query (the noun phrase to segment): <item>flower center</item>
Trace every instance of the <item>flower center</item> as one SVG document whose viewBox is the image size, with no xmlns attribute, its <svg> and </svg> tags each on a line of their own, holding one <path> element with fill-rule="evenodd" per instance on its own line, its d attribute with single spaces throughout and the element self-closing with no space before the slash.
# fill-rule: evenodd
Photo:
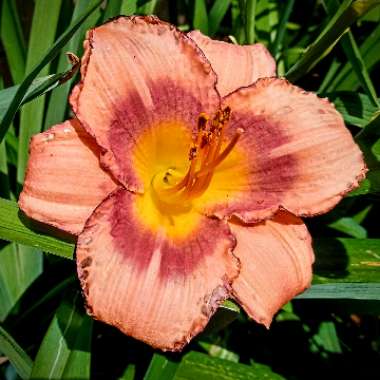
<svg viewBox="0 0 380 380">
<path fill-rule="evenodd" d="M 201 196 L 207 189 L 212 179 L 214 171 L 217 167 L 230 153 L 238 141 L 244 130 L 238 129 L 236 133 L 226 146 L 222 147 L 225 139 L 224 132 L 226 127 L 230 119 L 231 110 L 228 106 L 222 110 L 217 112 L 211 120 L 205 113 L 201 113 L 198 119 L 198 130 L 191 147 L 189 151 L 189 160 L 190 164 L 186 173 L 181 172 L 175 168 L 169 168 L 163 172 L 158 173 L 152 180 L 152 186 L 157 200 L 166 205 L 183 205 L 190 204 L 191 200 Z"/>
</svg>

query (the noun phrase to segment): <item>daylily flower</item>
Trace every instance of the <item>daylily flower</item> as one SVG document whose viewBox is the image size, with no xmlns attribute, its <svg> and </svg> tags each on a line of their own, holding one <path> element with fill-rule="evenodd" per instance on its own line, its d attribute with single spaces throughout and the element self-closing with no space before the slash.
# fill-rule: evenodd
<svg viewBox="0 0 380 380">
<path fill-rule="evenodd" d="M 179 350 L 203 329 L 221 302 L 229 297 L 235 299 L 255 321 L 269 326 L 274 315 L 286 302 L 309 286 L 312 274 L 313 253 L 310 236 L 300 217 L 318 215 L 329 210 L 364 177 L 366 171 L 361 152 L 332 104 L 275 76 L 275 62 L 263 45 L 239 46 L 209 39 L 198 32 L 184 33 L 154 17 L 121 17 L 90 31 L 84 44 L 80 82 L 73 90 L 70 101 L 75 117 L 34 137 L 31 143 L 29 164 L 23 191 L 18 202 L 28 216 L 79 236 L 76 251 L 78 272 L 90 315 L 162 350 Z"/>
</svg>

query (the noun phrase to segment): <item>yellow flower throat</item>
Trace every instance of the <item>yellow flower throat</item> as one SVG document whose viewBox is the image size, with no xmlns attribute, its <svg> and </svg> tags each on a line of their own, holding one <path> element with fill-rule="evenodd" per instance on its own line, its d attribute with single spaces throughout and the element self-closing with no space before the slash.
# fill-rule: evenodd
<svg viewBox="0 0 380 380">
<path fill-rule="evenodd" d="M 198 121 L 198 131 L 189 152 L 189 168 L 185 175 L 173 167 L 157 174 L 153 177 L 152 184 L 153 193 L 157 201 L 163 205 L 169 206 L 189 203 L 193 199 L 199 197 L 205 192 L 211 181 L 216 168 L 230 153 L 238 141 L 244 130 L 238 129 L 232 139 L 227 145 L 223 144 L 225 129 L 230 119 L 231 109 L 227 107 L 222 110 L 217 112 L 211 120 L 206 114 L 200 114 Z"/>
</svg>

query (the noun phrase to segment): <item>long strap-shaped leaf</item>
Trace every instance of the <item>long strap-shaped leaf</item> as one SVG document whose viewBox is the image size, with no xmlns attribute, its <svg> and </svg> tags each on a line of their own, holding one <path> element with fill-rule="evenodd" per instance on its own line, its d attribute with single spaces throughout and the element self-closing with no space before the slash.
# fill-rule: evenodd
<svg viewBox="0 0 380 380">
<path fill-rule="evenodd" d="M 0 198 L 0 239 L 11 241 L 38 248 L 46 252 L 53 253 L 68 258 L 72 258 L 75 244 L 67 242 L 44 233 L 40 233 L 30 228 L 31 224 L 30 220 L 20 213 L 17 203 L 15 202 Z"/>
<path fill-rule="evenodd" d="M 30 101 L 43 94 L 52 90 L 62 83 L 65 77 L 73 71 L 70 68 L 68 71 L 56 74 L 49 75 L 44 77 L 38 78 L 34 80 L 28 89 L 23 98 L 21 104 L 22 105 Z M 16 84 L 15 86 L 9 87 L 3 90 L 0 90 L 0 118 L 5 114 L 14 96 L 17 92 L 20 86 Z"/>
<path fill-rule="evenodd" d="M 58 309 L 45 335 L 36 357 L 31 374 L 30 379 L 90 379 L 91 346 L 92 326 L 92 320 L 86 315 L 82 309 L 82 301 L 78 292 L 69 292 Z"/>
<path fill-rule="evenodd" d="M 339 8 L 334 16 L 313 44 L 309 46 L 304 54 L 298 62 L 288 70 L 286 77 L 291 81 L 296 81 L 309 71 L 324 57 L 329 53 L 349 27 L 357 20 L 367 12 L 380 4 L 380 0 L 345 0 Z"/>
<path fill-rule="evenodd" d="M 3 118 L 0 125 L 0 142 L 2 141 L 8 128 L 21 104 L 25 94 L 31 84 L 43 67 L 56 57 L 60 50 L 69 40 L 84 21 L 103 1 L 99 0 L 96 4 L 91 6 L 74 22 L 68 28 L 47 52 L 41 60 L 25 78 L 21 84 L 12 100 L 12 101 Z"/>
<path fill-rule="evenodd" d="M 0 348 L 2 353 L 5 354 L 14 367 L 19 376 L 23 379 L 29 379 L 30 374 L 32 369 L 33 363 L 31 359 L 6 330 L 0 326 Z"/>
</svg>

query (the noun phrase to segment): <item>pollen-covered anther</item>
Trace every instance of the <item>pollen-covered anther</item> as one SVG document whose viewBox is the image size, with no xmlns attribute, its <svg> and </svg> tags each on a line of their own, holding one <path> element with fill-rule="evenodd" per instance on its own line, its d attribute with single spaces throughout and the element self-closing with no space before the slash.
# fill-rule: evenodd
<svg viewBox="0 0 380 380">
<path fill-rule="evenodd" d="M 175 183 L 159 190 L 157 189 L 161 196 L 172 196 L 172 202 L 187 201 L 198 197 L 204 193 L 208 187 L 212 179 L 214 171 L 217 167 L 230 153 L 237 143 L 243 131 L 240 127 L 232 138 L 227 144 L 224 137 L 224 131 L 230 119 L 231 113 L 230 107 L 226 107 L 216 113 L 211 120 L 204 112 L 199 115 L 197 124 L 198 128 L 193 144 L 189 151 L 189 159 L 190 163 L 189 168 L 185 176 Z"/>
</svg>

